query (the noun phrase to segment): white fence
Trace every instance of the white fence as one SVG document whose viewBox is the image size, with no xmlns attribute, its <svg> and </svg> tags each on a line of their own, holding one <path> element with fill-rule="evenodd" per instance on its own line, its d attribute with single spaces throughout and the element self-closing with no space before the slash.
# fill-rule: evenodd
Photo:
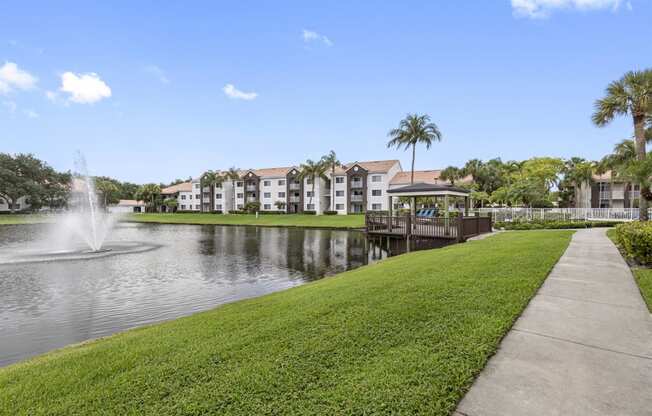
<svg viewBox="0 0 652 416">
<path fill-rule="evenodd" d="M 631 221 L 639 218 L 639 208 L 481 208 L 471 210 L 471 212 L 479 213 L 484 215 L 491 214 L 493 222 L 532 221 L 556 220 L 569 221 Z"/>
</svg>

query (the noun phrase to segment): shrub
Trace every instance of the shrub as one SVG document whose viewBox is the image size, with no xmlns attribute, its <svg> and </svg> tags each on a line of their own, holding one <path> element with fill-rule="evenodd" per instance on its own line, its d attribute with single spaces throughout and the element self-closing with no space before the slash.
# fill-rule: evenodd
<svg viewBox="0 0 652 416">
<path fill-rule="evenodd" d="M 284 211 L 260 211 L 259 214 L 262 215 L 279 215 L 286 214 L 286 212 Z"/>
<path fill-rule="evenodd" d="M 303 214 L 308 215 L 316 215 L 316 211 L 312 210 L 305 210 L 304 209 Z"/>
<path fill-rule="evenodd" d="M 330 211 L 324 211 L 323 214 L 326 215 L 336 215 L 339 213 L 336 211 L 332 211 L 328 210 Z"/>
<path fill-rule="evenodd" d="M 647 265 L 652 264 L 652 223 L 636 221 L 632 222 L 619 224 L 615 229 L 616 241 L 627 257 L 636 261 L 639 263 Z"/>
<path fill-rule="evenodd" d="M 228 212 L 231 214 L 247 214 L 247 212 L 243 210 L 232 210 Z"/>
<path fill-rule="evenodd" d="M 244 211 L 248 213 L 255 213 L 259 211 L 260 211 L 260 206 L 261 206 L 260 202 L 247 202 L 244 207 Z"/>
</svg>

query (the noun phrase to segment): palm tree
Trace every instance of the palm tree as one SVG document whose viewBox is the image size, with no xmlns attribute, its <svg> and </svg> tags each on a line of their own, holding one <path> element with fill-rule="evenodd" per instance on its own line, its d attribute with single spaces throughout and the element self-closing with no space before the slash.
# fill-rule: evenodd
<svg viewBox="0 0 652 416">
<path fill-rule="evenodd" d="M 398 128 L 391 130 L 388 134 L 391 140 L 387 143 L 387 147 L 394 147 L 399 149 L 403 146 L 406 150 L 411 147 L 412 151 L 411 176 L 411 184 L 414 184 L 414 167 L 415 161 L 416 145 L 420 143 L 424 144 L 428 150 L 433 142 L 438 142 L 442 140 L 442 135 L 435 123 L 431 123 L 429 115 L 408 114 L 405 119 L 401 120 Z"/>
<path fill-rule="evenodd" d="M 442 180 L 449 181 L 451 185 L 455 185 L 455 181 L 459 180 L 462 176 L 462 171 L 458 168 L 454 166 L 449 166 L 440 172 L 440 177 Z"/>
<path fill-rule="evenodd" d="M 631 116 L 633 120 L 635 144 L 637 160 L 641 162 L 646 161 L 646 124 L 652 110 L 652 69 L 642 71 L 630 71 L 617 81 L 610 83 L 606 90 L 606 96 L 595 103 L 595 111 L 592 117 L 593 122 L 600 127 L 606 126 L 617 116 Z M 649 195 L 649 190 L 643 190 L 642 184 L 638 183 L 641 188 L 641 197 L 639 202 L 640 212 L 640 221 L 648 221 L 648 199 L 643 194 Z"/>
<path fill-rule="evenodd" d="M 304 163 L 300 167 L 300 172 L 298 178 L 303 181 L 305 178 L 309 178 L 311 181 L 311 195 L 308 204 L 311 205 L 314 194 L 315 186 L 315 182 L 317 178 L 323 178 L 326 167 L 321 161 L 316 162 L 309 159 Z"/>
<path fill-rule="evenodd" d="M 236 205 L 235 201 L 236 199 L 236 186 L 235 182 L 239 180 L 240 178 L 239 170 L 235 167 L 231 167 L 225 172 L 223 172 L 222 177 L 226 180 L 230 181 L 232 188 L 232 204 L 231 209 L 235 211 Z M 229 210 L 224 210 L 224 213 L 228 213 Z"/>
<path fill-rule="evenodd" d="M 581 191 L 582 184 L 593 184 L 593 174 L 596 169 L 596 164 L 582 158 L 574 157 L 565 162 L 565 167 L 561 170 L 564 175 L 563 183 L 570 187 L 572 186 L 573 191 L 572 196 L 576 208 L 581 208 L 576 206 L 577 202 L 577 198 Z"/>
<path fill-rule="evenodd" d="M 332 149 L 328 154 L 322 157 L 321 162 L 325 167 L 330 167 L 331 173 L 331 193 L 330 210 L 334 212 L 335 202 L 334 204 L 335 192 L 335 172 L 336 168 L 342 165 L 340 161 L 338 160 L 335 152 Z"/>
<path fill-rule="evenodd" d="M 212 212 L 214 209 L 214 205 L 213 201 L 214 195 L 214 187 L 218 177 L 217 173 L 211 170 L 208 170 L 202 174 L 200 179 L 201 197 L 201 211 L 204 212 L 204 187 L 208 185 L 210 194 L 209 201 L 209 212 Z"/>
</svg>

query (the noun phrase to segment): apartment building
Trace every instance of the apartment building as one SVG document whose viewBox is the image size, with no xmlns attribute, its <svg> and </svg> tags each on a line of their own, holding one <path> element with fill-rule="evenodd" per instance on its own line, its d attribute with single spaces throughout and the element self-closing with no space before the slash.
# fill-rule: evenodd
<svg viewBox="0 0 652 416">
<path fill-rule="evenodd" d="M 28 197 L 20 197 L 14 204 L 14 211 L 17 212 L 22 210 L 26 210 L 30 208 L 30 204 L 28 202 Z M 11 207 L 8 201 L 1 197 L 0 198 L 0 212 L 11 212 Z"/>
<path fill-rule="evenodd" d="M 177 200 L 177 211 L 196 212 L 201 212 L 201 198 L 200 185 L 198 180 L 193 180 L 168 187 L 161 190 L 161 194 L 164 199 L 171 198 Z M 163 212 L 167 212 L 167 207 L 163 205 L 159 208 Z"/>
<path fill-rule="evenodd" d="M 575 208 L 633 208 L 638 207 L 638 202 L 640 194 L 639 186 L 612 177 L 611 172 L 607 172 L 600 175 L 594 174 L 592 183 L 583 183 L 576 189 Z"/>
</svg>

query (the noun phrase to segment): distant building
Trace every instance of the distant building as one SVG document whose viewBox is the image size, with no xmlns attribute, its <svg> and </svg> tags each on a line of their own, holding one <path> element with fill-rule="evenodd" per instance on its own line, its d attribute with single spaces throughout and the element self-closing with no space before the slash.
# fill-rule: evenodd
<svg viewBox="0 0 652 416">
<path fill-rule="evenodd" d="M 145 212 L 145 205 L 144 201 L 130 200 L 120 200 L 117 204 L 108 206 L 108 211 L 111 213 L 138 213 Z"/>
<path fill-rule="evenodd" d="M 595 174 L 591 183 L 584 183 L 576 189 L 575 196 L 575 208 L 637 208 L 640 195 L 639 185 L 633 184 L 629 182 L 613 178 L 610 171 L 600 175 Z"/>
</svg>

